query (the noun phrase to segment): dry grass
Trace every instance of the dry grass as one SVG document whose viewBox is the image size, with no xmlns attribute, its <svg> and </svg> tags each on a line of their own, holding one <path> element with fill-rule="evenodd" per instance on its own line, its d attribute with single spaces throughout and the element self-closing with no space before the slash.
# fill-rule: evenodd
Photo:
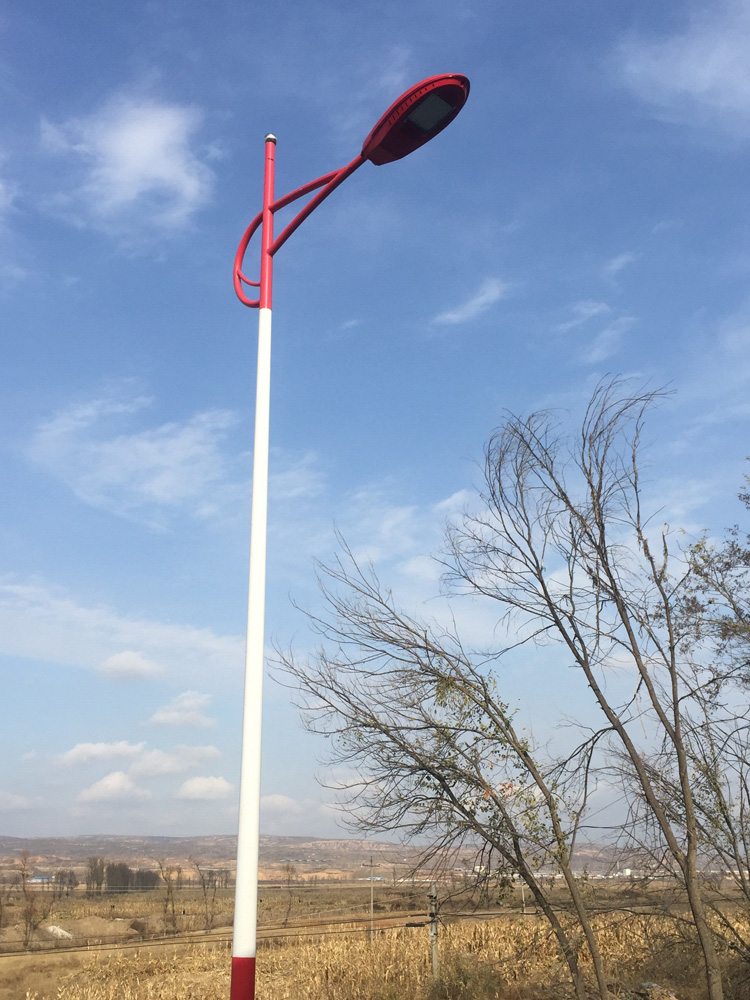
<svg viewBox="0 0 750 1000">
<path fill-rule="evenodd" d="M 427 930 L 402 929 L 380 932 L 371 946 L 364 934 L 327 936 L 302 941 L 264 942 L 258 960 L 258 1000 L 449 1000 L 566 1000 L 571 994 L 554 940 L 540 920 L 504 917 L 490 921 L 462 921 L 441 929 L 440 944 L 442 979 L 436 986 L 431 979 Z M 81 971 L 63 976 L 53 991 L 28 995 L 28 1000 L 177 1000 L 227 1000 L 230 963 L 228 948 L 203 946 L 157 953 L 125 952 L 108 958 L 88 959 Z M 610 915 L 599 920 L 600 940 L 612 973 L 615 996 L 649 979 L 673 988 L 681 1000 L 703 1000 L 697 950 L 692 940 L 675 938 L 674 923 L 661 917 Z M 745 1000 L 740 980 L 728 992 L 729 997 Z"/>
</svg>

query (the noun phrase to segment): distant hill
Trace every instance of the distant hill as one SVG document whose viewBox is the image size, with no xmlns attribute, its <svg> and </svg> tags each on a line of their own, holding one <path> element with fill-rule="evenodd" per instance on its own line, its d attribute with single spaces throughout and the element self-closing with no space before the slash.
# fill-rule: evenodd
<svg viewBox="0 0 750 1000">
<path fill-rule="evenodd" d="M 191 858 L 201 862 L 228 865 L 231 869 L 236 858 L 237 837 L 233 835 L 181 837 L 97 835 L 84 835 L 73 837 L 23 838 L 0 836 L 0 862 L 6 868 L 17 859 L 20 851 L 26 850 L 37 865 L 47 869 L 84 866 L 88 857 L 101 856 L 108 860 L 123 861 L 135 866 L 154 867 L 160 859 L 185 864 Z M 369 862 L 371 857 L 381 865 L 395 865 L 412 862 L 418 852 L 416 848 L 378 841 L 350 839 L 330 839 L 265 835 L 260 837 L 260 867 L 273 869 L 284 863 L 295 863 L 302 870 L 353 870 Z M 575 866 L 593 873 L 608 871 L 612 863 L 612 850 L 593 844 L 580 844 L 576 851 Z M 463 849 L 460 864 L 473 865 L 473 855 L 469 849 Z"/>
<path fill-rule="evenodd" d="M 46 865 L 80 865 L 92 856 L 145 865 L 154 864 L 160 859 L 177 860 L 192 858 L 211 863 L 232 862 L 236 859 L 237 837 L 228 835 L 178 837 L 100 835 L 85 835 L 72 837 L 23 838 L 0 836 L 0 859 L 13 860 L 24 850 L 33 858 Z M 383 860 L 402 860 L 414 852 L 399 846 L 375 841 L 271 836 L 260 836 L 260 865 L 274 865 L 284 862 L 308 861 L 323 862 L 330 868 L 347 868 L 359 866 L 373 853 Z"/>
<path fill-rule="evenodd" d="M 182 857 L 191 855 L 212 860 L 233 860 L 236 856 L 237 836 L 175 837 L 101 835 L 83 835 L 74 837 L 23 838 L 0 836 L 0 856 L 17 856 L 19 851 L 27 850 L 31 856 L 82 862 L 93 855 L 127 861 L 149 857 L 155 859 L 177 856 Z"/>
</svg>

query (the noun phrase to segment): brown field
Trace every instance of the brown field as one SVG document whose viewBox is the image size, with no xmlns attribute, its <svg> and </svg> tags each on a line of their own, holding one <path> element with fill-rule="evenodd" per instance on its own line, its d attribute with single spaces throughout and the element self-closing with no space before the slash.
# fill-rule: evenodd
<svg viewBox="0 0 750 1000">
<path fill-rule="evenodd" d="M 258 995 L 261 1000 L 401 1000 L 405 997 L 462 1000 L 562 1000 L 570 995 L 555 947 L 543 925 L 535 918 L 501 917 L 492 921 L 462 922 L 444 928 L 441 935 L 442 982 L 432 985 L 427 937 L 423 930 L 388 930 L 377 934 L 371 945 L 362 933 L 260 945 L 258 964 Z M 195 945 L 82 956 L 28 956 L 25 967 L 10 969 L 3 995 L 10 1000 L 217 1000 L 229 997 L 229 948 Z M 615 978 L 612 988 L 625 991 L 647 979 L 671 986 L 682 1000 L 699 1000 L 703 995 L 690 942 L 675 948 L 671 925 L 662 918 L 642 917 L 635 921 L 608 916 L 600 929 Z M 744 996 L 738 983 L 731 996 Z"/>
<path fill-rule="evenodd" d="M 518 899 L 508 900 L 490 916 L 468 916 L 469 899 L 459 898 L 444 907 L 440 935 L 441 981 L 432 983 L 428 927 L 405 928 L 407 914 L 426 910 L 425 887 L 376 885 L 376 932 L 369 942 L 369 885 L 293 886 L 261 889 L 258 1000 L 540 1000 L 566 1000 L 571 995 L 557 949 L 544 922 L 532 913 L 521 914 Z M 89 899 L 75 894 L 57 901 L 48 921 L 77 934 L 65 947 L 85 941 L 111 942 L 95 950 L 30 951 L 26 954 L 0 957 L 0 1000 L 226 1000 L 229 988 L 231 892 L 223 890 L 217 899 L 213 933 L 206 935 L 202 897 L 193 890 L 176 894 L 174 928 L 161 891 Z M 623 894 L 619 901 L 629 912 L 614 910 L 597 918 L 600 941 L 613 978 L 613 994 L 624 997 L 646 980 L 671 988 L 681 1000 L 704 1000 L 696 945 L 673 919 L 640 910 Z M 726 955 L 727 1000 L 750 1000 L 750 971 Z M 40 930 L 32 943 L 35 949 L 54 947 L 56 943 Z M 6 951 L 17 924 L 2 929 Z"/>
</svg>

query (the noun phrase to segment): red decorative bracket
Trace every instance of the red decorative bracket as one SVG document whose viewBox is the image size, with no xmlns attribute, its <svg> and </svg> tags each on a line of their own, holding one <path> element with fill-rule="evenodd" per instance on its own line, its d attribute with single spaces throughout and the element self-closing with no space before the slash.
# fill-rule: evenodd
<svg viewBox="0 0 750 1000">
<path fill-rule="evenodd" d="M 269 207 L 272 214 L 317 189 L 322 188 L 292 220 L 270 246 L 268 250 L 269 256 L 273 256 L 300 225 L 328 195 L 365 162 L 365 157 L 360 154 L 349 164 L 317 179 L 273 202 Z M 234 289 L 240 301 L 249 308 L 260 308 L 260 299 L 252 300 L 247 297 L 242 287 L 243 283 L 255 287 L 260 287 L 260 281 L 252 281 L 243 274 L 242 269 L 245 254 L 250 241 L 264 219 L 262 210 L 253 220 L 241 239 L 234 261 Z"/>
</svg>

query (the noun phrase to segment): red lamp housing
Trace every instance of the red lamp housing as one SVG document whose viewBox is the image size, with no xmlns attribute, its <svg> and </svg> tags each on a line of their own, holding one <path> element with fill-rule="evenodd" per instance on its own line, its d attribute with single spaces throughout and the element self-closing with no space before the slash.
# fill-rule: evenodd
<svg viewBox="0 0 750 1000">
<path fill-rule="evenodd" d="M 446 127 L 457 115 L 467 100 L 470 85 L 468 78 L 459 74 L 446 74 L 428 78 L 420 82 L 400 96 L 378 121 L 363 144 L 361 156 L 377 166 L 400 159 L 426 143 Z"/>
</svg>

